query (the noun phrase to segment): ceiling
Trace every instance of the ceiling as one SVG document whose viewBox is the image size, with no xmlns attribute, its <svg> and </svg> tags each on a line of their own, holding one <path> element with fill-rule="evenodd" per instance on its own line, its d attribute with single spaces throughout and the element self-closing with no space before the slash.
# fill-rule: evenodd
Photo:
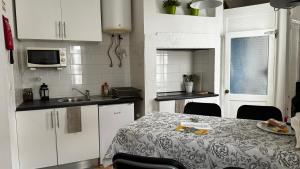
<svg viewBox="0 0 300 169">
<path fill-rule="evenodd" d="M 224 0 L 224 8 L 227 9 L 239 7 L 254 5 L 258 4 L 267 3 L 271 1 L 269 0 Z"/>
</svg>

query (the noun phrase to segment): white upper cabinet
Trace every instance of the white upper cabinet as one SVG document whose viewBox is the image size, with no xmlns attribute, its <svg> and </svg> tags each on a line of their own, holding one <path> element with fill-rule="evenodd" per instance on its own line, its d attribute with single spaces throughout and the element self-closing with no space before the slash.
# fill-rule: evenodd
<svg viewBox="0 0 300 169">
<path fill-rule="evenodd" d="M 61 0 L 62 11 L 63 37 L 65 40 L 82 41 L 102 41 L 101 22 L 100 0 Z"/>
<path fill-rule="evenodd" d="M 29 39 L 52 40 L 59 40 L 82 41 L 102 41 L 101 20 L 101 13 L 100 0 L 15 0 L 17 25 L 18 39 Z"/>
<path fill-rule="evenodd" d="M 57 40 L 61 39 L 59 35 L 59 24 L 61 21 L 61 9 L 60 0 L 15 0 L 16 8 L 17 30 L 19 39 L 40 39 Z"/>
</svg>

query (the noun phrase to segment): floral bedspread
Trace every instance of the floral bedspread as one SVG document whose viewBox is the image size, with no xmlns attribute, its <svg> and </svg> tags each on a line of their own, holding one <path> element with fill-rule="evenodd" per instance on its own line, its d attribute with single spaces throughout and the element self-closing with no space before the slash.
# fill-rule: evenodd
<svg viewBox="0 0 300 169">
<path fill-rule="evenodd" d="M 111 164 L 112 158 L 116 153 L 121 152 L 144 156 L 170 158 L 178 161 L 185 165 L 189 169 L 222 169 L 226 167 L 239 167 L 247 169 L 300 169 L 300 150 L 295 149 L 296 140 L 294 136 L 288 136 L 278 135 L 266 132 L 256 127 L 257 121 L 251 120 L 232 119 L 224 118 L 189 115 L 170 113 L 154 113 L 144 117 L 128 126 L 119 130 L 112 143 L 104 159 L 104 164 Z M 175 131 L 176 126 L 181 122 L 192 118 L 198 118 L 199 122 L 209 123 L 212 128 L 207 135 L 198 136 L 192 133 L 184 133 Z"/>
</svg>

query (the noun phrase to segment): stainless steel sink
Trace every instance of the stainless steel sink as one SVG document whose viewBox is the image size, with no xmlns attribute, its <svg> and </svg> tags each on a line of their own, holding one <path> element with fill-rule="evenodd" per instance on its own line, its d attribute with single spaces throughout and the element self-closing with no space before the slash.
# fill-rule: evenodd
<svg viewBox="0 0 300 169">
<path fill-rule="evenodd" d="M 81 102 L 90 101 L 90 99 L 79 97 L 72 97 L 68 98 L 62 98 L 57 101 L 63 103 L 68 103 Z"/>
</svg>

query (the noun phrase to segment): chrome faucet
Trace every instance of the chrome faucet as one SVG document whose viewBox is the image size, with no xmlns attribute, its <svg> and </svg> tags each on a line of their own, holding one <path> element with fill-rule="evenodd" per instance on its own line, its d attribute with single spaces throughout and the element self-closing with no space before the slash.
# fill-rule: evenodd
<svg viewBox="0 0 300 169">
<path fill-rule="evenodd" d="M 85 90 L 85 92 L 80 91 L 79 89 L 73 88 L 72 89 L 73 92 L 74 90 L 78 92 L 83 95 L 86 99 L 90 100 L 90 91 L 89 90 Z"/>
</svg>

